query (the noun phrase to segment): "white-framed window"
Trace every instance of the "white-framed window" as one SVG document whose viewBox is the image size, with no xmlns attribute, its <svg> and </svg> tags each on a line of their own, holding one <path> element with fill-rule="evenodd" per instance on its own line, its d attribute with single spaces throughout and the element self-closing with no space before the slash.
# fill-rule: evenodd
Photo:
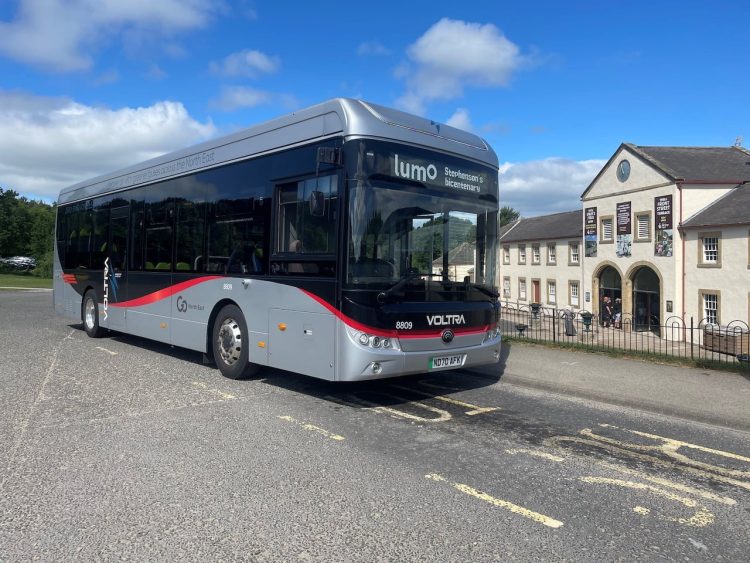
<svg viewBox="0 0 750 563">
<path fill-rule="evenodd" d="M 524 244 L 519 244 L 518 247 L 518 263 L 521 264 L 526 264 L 526 245 Z"/>
<path fill-rule="evenodd" d="M 580 262 L 580 244 L 571 242 L 569 245 L 569 263 L 573 265 L 578 265 Z"/>
<path fill-rule="evenodd" d="M 547 300 L 549 304 L 556 304 L 556 282 L 549 280 L 547 283 Z"/>
<path fill-rule="evenodd" d="M 504 245 L 503 248 L 503 264 L 506 265 L 510 265 L 510 246 L 508 245 Z"/>
<path fill-rule="evenodd" d="M 504 277 L 503 280 L 503 297 L 506 298 L 510 298 L 511 294 L 511 281 L 510 277 Z"/>
<path fill-rule="evenodd" d="M 540 264 L 540 245 L 538 244 L 533 244 L 532 247 L 532 264 Z"/>
<path fill-rule="evenodd" d="M 719 295 L 716 293 L 707 293 L 702 293 L 704 316 L 706 323 L 715 324 L 719 324 Z"/>
<path fill-rule="evenodd" d="M 641 213 L 636 213 L 635 217 L 636 223 L 636 241 L 646 241 L 650 240 L 651 236 L 650 228 L 651 222 L 651 214 L 647 212 Z"/>
<path fill-rule="evenodd" d="M 556 265 L 556 243 L 547 243 L 547 261 L 548 265 Z"/>
<path fill-rule="evenodd" d="M 580 294 L 580 289 L 578 281 L 569 281 L 569 299 L 571 307 L 579 307 L 580 302 L 579 298 Z"/>
<path fill-rule="evenodd" d="M 601 227 L 600 231 L 601 235 L 601 242 L 613 242 L 613 217 L 603 217 L 601 220 Z"/>
<path fill-rule="evenodd" d="M 524 278 L 519 278 L 519 300 L 527 300 L 527 296 L 526 279 Z"/>
<path fill-rule="evenodd" d="M 721 232 L 704 232 L 698 234 L 698 262 L 697 266 L 700 268 L 722 268 L 722 241 Z"/>
</svg>

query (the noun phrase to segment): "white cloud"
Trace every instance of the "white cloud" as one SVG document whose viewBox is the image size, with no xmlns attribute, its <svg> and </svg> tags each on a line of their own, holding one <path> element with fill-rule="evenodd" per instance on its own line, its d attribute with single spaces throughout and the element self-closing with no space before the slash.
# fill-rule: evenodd
<svg viewBox="0 0 750 563">
<path fill-rule="evenodd" d="M 264 73 L 266 74 L 275 72 L 279 69 L 281 62 L 279 58 L 270 56 L 256 50 L 244 50 L 228 55 L 222 62 L 211 62 L 209 68 L 215 74 L 227 77 L 254 77 Z"/>
<path fill-rule="evenodd" d="M 541 160 L 515 163 L 501 163 L 499 177 L 501 206 L 511 206 L 526 217 L 573 210 L 581 208 L 580 196 L 605 164 L 606 160 L 588 160 L 578 161 L 556 157 L 552 157 Z"/>
<path fill-rule="evenodd" d="M 457 108 L 453 115 L 446 121 L 447 125 L 461 129 L 467 131 L 473 131 L 473 126 L 471 123 L 469 113 L 467 109 L 463 108 Z"/>
<path fill-rule="evenodd" d="M 174 34 L 201 27 L 207 24 L 213 14 L 225 8 L 222 0 L 120 0 L 21 0 L 15 19 L 9 22 L 0 22 L 0 54 L 23 63 L 59 72 L 66 72 L 88 70 L 93 66 L 93 55 L 101 45 L 119 36 L 138 37 L 142 40 L 168 37 Z"/>
<path fill-rule="evenodd" d="M 217 134 L 213 123 L 202 123 L 191 118 L 181 102 L 162 101 L 148 107 L 115 109 L 87 106 L 68 99 L 43 97 L 0 91 L 0 186 L 53 201 L 61 188 L 91 177 L 118 169 L 209 138 Z"/>
<path fill-rule="evenodd" d="M 389 55 L 392 51 L 377 41 L 367 41 L 360 44 L 357 49 L 357 54 L 361 56 L 374 55 Z"/>
<path fill-rule="evenodd" d="M 424 33 L 407 51 L 407 55 L 412 64 L 408 67 L 400 66 L 396 72 L 396 77 L 406 77 L 406 91 L 396 102 L 399 107 L 423 115 L 426 103 L 435 100 L 447 100 L 461 97 L 465 87 L 495 87 L 507 85 L 513 73 L 523 65 L 525 60 L 517 46 L 505 37 L 501 30 L 492 24 L 481 24 L 443 18 Z"/>
<path fill-rule="evenodd" d="M 281 94 L 249 87 L 237 86 L 226 86 L 222 88 L 220 97 L 210 102 L 211 107 L 224 111 L 230 112 L 238 109 L 265 105 L 278 104 L 286 109 L 291 110 L 299 107 L 299 102 L 294 96 L 286 94 Z"/>
</svg>

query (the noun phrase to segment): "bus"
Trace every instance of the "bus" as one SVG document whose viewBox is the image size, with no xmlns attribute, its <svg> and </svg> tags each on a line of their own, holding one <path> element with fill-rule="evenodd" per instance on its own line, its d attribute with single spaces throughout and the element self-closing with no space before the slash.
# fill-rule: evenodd
<svg viewBox="0 0 750 563">
<path fill-rule="evenodd" d="M 205 353 L 226 378 L 249 377 L 265 366 L 333 381 L 357 381 L 498 363 L 501 351 L 496 268 L 498 201 L 498 163 L 496 154 L 484 140 L 467 132 L 393 109 L 355 99 L 334 99 L 238 132 L 67 187 L 60 192 L 57 209 L 54 266 L 54 310 L 80 323 L 90 337 L 100 337 L 113 330 Z"/>
</svg>

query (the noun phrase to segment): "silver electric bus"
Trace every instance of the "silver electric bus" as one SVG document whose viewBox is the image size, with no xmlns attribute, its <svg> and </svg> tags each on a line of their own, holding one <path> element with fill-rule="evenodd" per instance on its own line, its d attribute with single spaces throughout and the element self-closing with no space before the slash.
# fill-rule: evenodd
<svg viewBox="0 0 750 563">
<path fill-rule="evenodd" d="M 499 306 L 495 282 L 498 193 L 498 158 L 485 141 L 472 134 L 395 110 L 353 99 L 335 99 L 236 133 L 62 189 L 58 200 L 54 270 L 54 306 L 57 313 L 81 322 L 89 337 L 117 331 L 207 353 L 226 377 L 241 378 L 267 366 L 334 381 L 371 379 L 495 363 L 500 357 Z"/>
</svg>

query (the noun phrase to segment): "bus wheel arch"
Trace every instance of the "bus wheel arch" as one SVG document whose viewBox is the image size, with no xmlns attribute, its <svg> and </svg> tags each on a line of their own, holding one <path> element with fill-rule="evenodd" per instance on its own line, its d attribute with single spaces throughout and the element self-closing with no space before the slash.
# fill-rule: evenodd
<svg viewBox="0 0 750 563">
<path fill-rule="evenodd" d="M 239 306 L 230 300 L 223 300 L 217 304 L 212 312 L 208 326 L 209 342 L 207 348 L 222 375 L 231 379 L 243 379 L 253 376 L 261 367 L 250 362 L 249 351 L 249 343 L 247 323 L 243 313 Z"/>
<path fill-rule="evenodd" d="M 81 318 L 84 330 L 90 338 L 98 338 L 104 335 L 105 329 L 99 325 L 99 316 L 98 297 L 94 288 L 89 286 L 84 293 L 81 306 Z"/>
</svg>

